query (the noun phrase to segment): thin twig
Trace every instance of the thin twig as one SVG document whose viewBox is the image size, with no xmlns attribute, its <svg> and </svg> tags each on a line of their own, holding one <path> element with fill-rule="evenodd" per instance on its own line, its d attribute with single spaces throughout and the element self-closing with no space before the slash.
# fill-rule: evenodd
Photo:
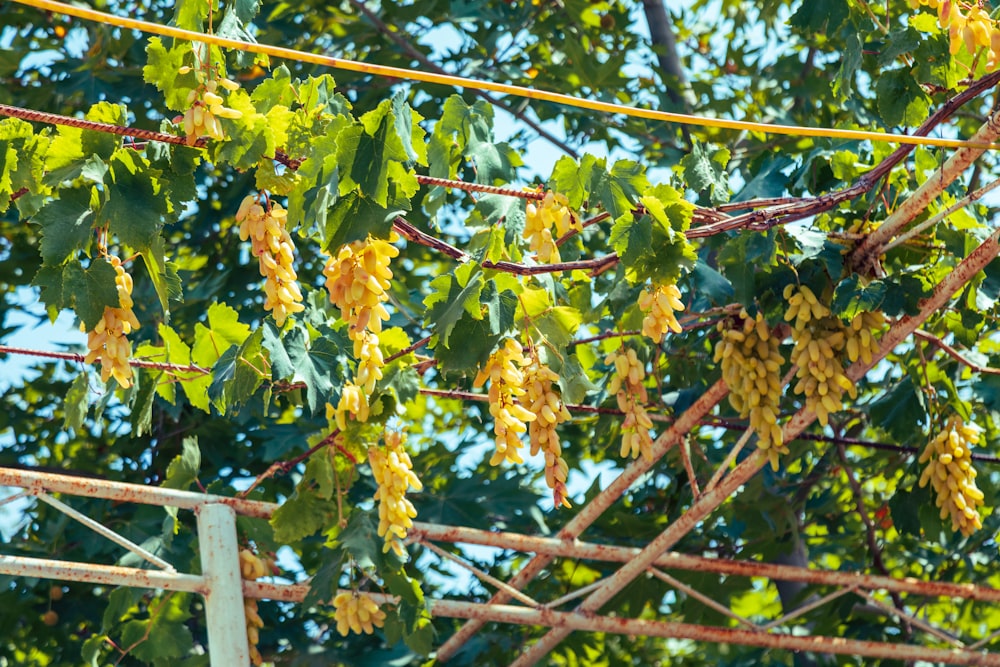
<svg viewBox="0 0 1000 667">
<path fill-rule="evenodd" d="M 867 545 L 875 569 L 884 576 L 891 576 L 883 560 L 881 548 L 878 543 L 875 526 L 870 517 L 865 506 L 863 491 L 846 456 L 846 447 L 842 444 L 836 444 L 837 450 L 840 461 L 855 499 L 856 508 L 865 528 Z M 898 592 L 893 591 L 889 593 L 897 610 L 905 619 L 905 613 L 902 600 Z M 908 639 L 912 637 L 912 627 L 906 619 L 904 631 Z"/>
<path fill-rule="evenodd" d="M 976 373 L 998 375 L 1000 375 L 1000 369 L 977 364 L 964 357 L 960 352 L 945 342 L 940 338 L 922 329 L 919 329 L 914 332 L 915 336 L 931 342 L 950 356 Z"/>
</svg>

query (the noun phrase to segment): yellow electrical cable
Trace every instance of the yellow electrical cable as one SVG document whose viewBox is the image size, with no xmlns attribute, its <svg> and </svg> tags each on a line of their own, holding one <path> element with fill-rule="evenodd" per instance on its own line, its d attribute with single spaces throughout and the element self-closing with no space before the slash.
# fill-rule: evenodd
<svg viewBox="0 0 1000 667">
<path fill-rule="evenodd" d="M 360 62 L 259 43 L 254 43 L 211 35 L 114 15 L 53 0 L 12 0 L 17 3 L 48 11 L 124 28 L 195 42 L 207 44 L 377 76 L 453 86 L 464 89 L 483 90 L 611 114 L 618 114 L 679 124 L 804 137 L 816 137 L 956 148 L 998 149 L 1000 145 L 955 139 L 916 136 L 872 131 L 780 125 L 716 118 L 707 118 L 684 114 L 646 109 L 578 98 L 568 95 L 514 85 L 477 80 L 456 76 Z"/>
</svg>

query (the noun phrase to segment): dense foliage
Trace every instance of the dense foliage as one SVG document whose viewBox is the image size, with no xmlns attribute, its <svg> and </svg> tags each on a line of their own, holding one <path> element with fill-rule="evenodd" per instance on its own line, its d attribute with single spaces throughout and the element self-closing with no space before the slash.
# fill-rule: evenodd
<svg viewBox="0 0 1000 667">
<path fill-rule="evenodd" d="M 654 465 L 583 537 L 591 541 L 642 547 L 690 508 L 739 439 L 766 466 L 673 548 L 685 553 L 997 586 L 994 446 L 1000 436 L 1000 342 L 991 334 L 1000 296 L 1000 262 L 977 265 L 940 309 L 924 302 L 991 234 L 992 207 L 972 194 L 994 179 L 998 161 L 981 148 L 956 167 L 952 150 L 675 125 L 281 61 L 67 18 L 8 2 L 0 6 L 0 103 L 177 135 L 183 142 L 135 141 L 92 129 L 0 120 L 0 343 L 24 334 L 40 319 L 71 311 L 83 332 L 75 349 L 85 362 L 32 358 L 31 371 L 0 381 L 0 464 L 199 490 L 283 503 L 271 520 L 239 519 L 246 579 L 265 575 L 274 554 L 288 578 L 314 577 L 305 604 L 247 603 L 248 630 L 262 659 L 280 664 L 421 665 L 461 624 L 429 615 L 425 600 L 448 595 L 486 601 L 490 593 L 405 536 L 414 521 L 542 535 L 558 532 L 601 488 L 587 476 L 646 459 Z M 439 70 L 623 104 L 772 123 L 998 139 L 992 128 L 996 27 L 986 10 L 963 2 L 705 1 L 666 4 L 577 0 L 388 3 L 103 2 L 107 10 L 178 27 L 387 65 Z M 0 665 L 208 664 L 203 607 L 197 596 L 6 578 L 0 593 Z M 792 664 L 791 652 L 577 632 L 553 650 L 551 664 Z M 77 498 L 70 503 L 188 572 L 198 570 L 195 520 L 184 512 Z M 92 562 L 135 562 L 41 502 L 4 545 L 3 553 Z M 697 572 L 674 575 L 749 619 L 770 620 L 827 591 Z M 849 596 L 788 622 L 799 631 L 886 642 L 911 641 L 915 627 Z M 627 585 L 603 610 L 620 615 L 730 626 L 732 620 L 656 578 Z M 973 641 L 1000 630 L 996 610 L 957 599 L 884 597 Z M 546 629 L 488 624 L 448 664 L 507 664 Z M 524 589 L 534 600 L 551 600 L 613 572 L 615 564 L 559 559 Z M 721 380 L 720 399 L 661 461 L 652 456 L 655 437 Z M 448 547 L 502 580 L 526 561 L 522 553 Z M 877 341 L 912 320 L 922 329 L 889 347 Z M 509 189 L 486 193 L 436 185 L 434 178 Z M 400 605 L 374 609 L 367 592 L 401 595 Z M 808 429 L 791 439 L 781 430 L 796 413 Z"/>
</svg>

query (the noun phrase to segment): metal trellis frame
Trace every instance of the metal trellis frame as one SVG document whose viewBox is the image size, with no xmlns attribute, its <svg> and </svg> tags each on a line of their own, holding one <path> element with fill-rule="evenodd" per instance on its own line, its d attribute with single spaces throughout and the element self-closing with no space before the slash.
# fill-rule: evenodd
<svg viewBox="0 0 1000 667">
<path fill-rule="evenodd" d="M 267 519 L 278 506 L 272 503 L 27 470 L 0 468 L 0 486 L 23 488 L 33 497 L 55 493 L 176 507 L 196 511 L 203 575 L 178 573 L 164 562 L 157 570 L 0 555 L 0 574 L 199 593 L 206 598 L 206 619 L 212 665 L 250 664 L 243 614 L 243 596 L 301 603 L 308 590 L 308 585 L 241 580 L 235 519 L 237 514 Z M 605 616 L 583 611 L 559 611 L 566 598 L 542 605 L 523 595 L 520 605 L 435 599 L 429 602 L 433 615 L 489 622 L 541 626 L 567 631 L 609 632 L 871 657 L 929 661 L 954 664 L 1000 666 L 1000 656 L 981 650 L 991 638 L 968 644 L 920 619 L 908 619 L 948 648 L 863 641 L 824 636 L 794 635 L 781 625 L 803 609 L 766 624 L 744 623 L 738 628 Z M 850 572 L 836 572 L 666 552 L 658 555 L 644 571 L 665 581 L 680 584 L 662 569 L 706 571 L 728 576 L 763 577 L 835 587 L 833 592 L 808 604 L 808 610 L 848 593 L 858 594 L 877 608 L 882 604 L 873 591 L 901 592 L 924 597 L 953 597 L 992 603 L 1000 601 L 1000 590 L 989 586 L 886 577 Z M 641 551 L 619 546 L 581 542 L 573 538 L 548 538 L 422 523 L 415 523 L 409 539 L 421 545 L 433 542 L 475 544 L 557 557 L 633 563 Z M 677 589 L 712 605 L 711 597 L 682 584 Z M 381 604 L 392 604 L 392 596 L 377 594 L 373 597 Z M 889 606 L 885 613 L 898 615 L 902 612 Z M 503 584 L 488 577 L 494 586 Z"/>
</svg>

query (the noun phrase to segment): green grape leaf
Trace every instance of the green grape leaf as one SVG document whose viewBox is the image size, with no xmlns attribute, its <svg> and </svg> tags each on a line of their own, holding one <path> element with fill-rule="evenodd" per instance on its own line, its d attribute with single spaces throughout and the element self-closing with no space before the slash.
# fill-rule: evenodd
<svg viewBox="0 0 1000 667">
<path fill-rule="evenodd" d="M 813 35 L 822 34 L 834 34 L 850 15 L 849 3 L 844 0 L 828 0 L 824 2 L 804 2 L 789 20 L 791 26 L 800 30 L 804 33 Z"/>
<path fill-rule="evenodd" d="M 532 318 L 531 322 L 548 341 L 559 348 L 563 348 L 572 340 L 573 336 L 583 321 L 583 316 L 577 309 L 565 306 L 557 306 L 547 309 L 542 313 Z"/>
<path fill-rule="evenodd" d="M 356 511 L 351 514 L 346 527 L 337 535 L 337 542 L 342 549 L 354 559 L 358 567 L 364 570 L 375 567 L 383 562 L 384 558 L 382 550 L 384 542 L 383 538 L 378 536 L 376 526 L 368 512 Z"/>
<path fill-rule="evenodd" d="M 625 276 L 630 283 L 635 284 L 650 280 L 657 284 L 675 283 L 683 271 L 693 267 L 697 257 L 693 247 L 683 233 L 689 226 L 693 212 L 693 205 L 682 198 L 679 192 L 667 185 L 661 185 L 651 189 L 640 200 L 647 213 L 636 219 L 629 213 L 616 220 L 612 228 L 609 241 L 618 253 L 625 270 Z"/>
<path fill-rule="evenodd" d="M 514 315 L 518 306 L 517 294 L 511 289 L 504 289 L 509 286 L 502 284 L 507 276 L 501 274 L 486 282 L 480 295 L 481 305 L 480 311 L 485 312 L 490 333 L 496 335 L 502 335 L 514 327 Z M 512 281 L 514 287 L 520 287 L 516 281 Z"/>
<path fill-rule="evenodd" d="M 511 246 L 522 243 L 522 236 L 526 221 L 525 201 L 520 198 L 487 194 L 481 196 L 477 201 L 472 213 L 472 222 L 470 226 L 477 223 L 490 227 L 502 227 L 504 234 L 503 240 L 506 245 Z"/>
<path fill-rule="evenodd" d="M 879 113 L 887 126 L 917 126 L 927 117 L 929 111 L 928 97 L 914 79 L 908 67 L 881 72 L 876 85 L 876 96 Z"/>
<path fill-rule="evenodd" d="M 565 355 L 562 365 L 558 371 L 559 375 L 558 383 L 564 402 L 571 404 L 576 403 L 583 403 L 588 393 L 597 391 L 598 387 L 592 382 L 583 368 L 576 354 Z"/>
<path fill-rule="evenodd" d="M 466 373 L 474 370 L 485 362 L 501 337 L 491 332 L 491 324 L 486 318 L 478 319 L 466 316 L 460 318 L 451 329 L 451 335 L 457 340 L 463 341 L 461 345 L 446 346 L 442 344 L 435 344 L 434 348 L 435 356 L 439 363 L 439 368 L 444 374 L 459 373 Z"/>
<path fill-rule="evenodd" d="M 834 291 L 831 304 L 831 311 L 843 319 L 849 320 L 859 313 L 866 311 L 877 311 L 885 298 L 886 286 L 884 282 L 877 280 L 868 281 L 855 274 L 838 283 Z"/>
<path fill-rule="evenodd" d="M 85 372 L 81 372 L 74 379 L 63 401 L 64 422 L 62 426 L 66 429 L 72 429 L 78 432 L 82 429 L 89 407 L 89 375 Z"/>
<path fill-rule="evenodd" d="M 174 17 L 173 23 L 179 28 L 199 32 L 203 32 L 209 12 L 210 3 L 199 0 L 178 0 L 175 6 Z"/>
<path fill-rule="evenodd" d="M 349 121 L 344 117 L 340 117 L 331 124 L 330 132 L 325 135 L 316 138 L 310 156 L 304 160 L 297 171 L 299 179 L 288 197 L 288 217 L 292 226 L 302 224 L 308 221 L 314 224 L 321 230 L 325 230 L 328 211 L 337 200 L 340 176 L 336 152 L 340 128 L 345 127 Z"/>
<path fill-rule="evenodd" d="M 401 167 L 409 161 L 408 154 L 396 129 L 396 123 L 391 101 L 385 100 L 374 110 L 363 115 L 359 122 L 341 131 L 338 137 L 337 157 L 341 176 L 339 192 L 342 196 L 356 189 L 383 207 L 389 206 L 390 176 L 397 191 L 416 193 L 418 186 L 415 175 Z M 393 163 L 399 163 L 394 169 Z"/>
<path fill-rule="evenodd" d="M 202 459 L 197 436 L 192 436 L 182 439 L 182 452 L 172 459 L 166 470 L 166 477 L 161 486 L 165 488 L 187 490 L 197 479 L 200 471 Z"/>
<path fill-rule="evenodd" d="M 771 232 L 763 234 L 756 232 L 741 232 L 725 244 L 719 252 L 718 260 L 725 276 L 734 288 L 736 300 L 745 306 L 752 306 L 757 294 L 757 275 L 763 267 L 769 266 L 773 263 L 776 251 L 775 233 Z"/>
<path fill-rule="evenodd" d="M 281 115 L 269 117 L 257 111 L 247 93 L 241 89 L 229 93 L 225 101 L 226 106 L 241 112 L 242 117 L 237 119 L 221 119 L 227 140 L 212 144 L 214 151 L 214 161 L 229 163 L 232 167 L 242 171 L 251 169 L 266 156 L 274 157 L 278 136 L 287 130 L 288 118 Z"/>
<path fill-rule="evenodd" d="M 726 170 L 731 154 L 728 148 L 722 148 L 711 152 L 697 140 L 693 140 L 692 151 L 681 160 L 680 164 L 684 171 L 684 177 L 690 187 L 700 193 L 708 193 L 710 202 L 714 205 L 728 202 L 730 195 L 728 180 L 728 174 Z"/>
<path fill-rule="evenodd" d="M 93 329 L 103 317 L 105 307 L 116 307 L 120 305 L 115 281 L 116 273 L 110 262 L 101 259 L 92 261 L 86 270 L 77 262 L 72 262 L 65 266 L 63 277 L 62 295 L 71 301 L 67 306 L 72 306 L 77 315 L 88 331 Z"/>
<path fill-rule="evenodd" d="M 279 380 L 291 378 L 306 385 L 307 403 L 312 414 L 317 414 L 333 395 L 334 379 L 338 385 L 346 378 L 347 356 L 342 339 L 333 336 L 325 335 L 311 342 L 305 328 L 297 324 L 282 336 L 270 320 L 265 323 L 262 346 L 270 352 L 272 379 Z"/>
<path fill-rule="evenodd" d="M 33 193 L 46 192 L 46 188 L 41 185 L 44 176 L 45 158 L 50 142 L 48 137 L 34 134 L 32 126 L 27 122 L 14 118 L 0 120 L 0 212 L 5 211 L 9 206 L 13 194 L 24 188 Z"/>
<path fill-rule="evenodd" d="M 315 534 L 334 523 L 337 510 L 336 502 L 322 499 L 310 488 L 304 488 L 300 486 L 292 496 L 283 503 L 272 515 L 270 523 L 274 531 L 274 541 L 283 544 L 291 544 Z"/>
<path fill-rule="evenodd" d="M 160 323 L 158 332 L 164 344 L 164 350 L 167 363 L 183 366 L 192 365 L 191 349 L 170 326 Z M 211 382 L 211 376 L 194 373 L 189 374 L 184 373 L 182 377 L 180 384 L 191 405 L 200 409 L 205 412 L 210 412 L 209 399 L 207 393 L 207 389 Z M 157 391 L 169 401 L 172 396 L 173 392 L 166 396 L 161 389 Z M 210 364 L 203 368 L 211 368 Z"/>
<path fill-rule="evenodd" d="M 389 237 L 395 218 L 406 213 L 406 208 L 393 206 L 385 207 L 370 199 L 364 197 L 355 192 L 350 192 L 336 201 L 329 213 L 326 221 L 324 246 L 327 252 L 335 253 L 341 246 L 357 240 L 364 240 L 370 233 L 373 237 L 385 239 Z"/>
<path fill-rule="evenodd" d="M 148 620 L 129 620 L 123 626 L 120 639 L 121 645 L 131 647 L 130 655 L 135 659 L 149 663 L 161 662 L 165 659 L 186 657 L 194 646 L 193 637 L 185 622 L 192 616 L 188 610 L 191 602 L 189 593 L 175 593 L 160 598 L 156 603 L 157 613 L 151 614 Z"/>
<path fill-rule="evenodd" d="M 562 156 L 556 162 L 548 182 L 549 188 L 567 197 L 570 207 L 574 209 L 580 209 L 589 198 L 590 193 L 589 189 L 590 177 L 596 158 L 587 154 L 579 163 L 568 156 Z"/>
<path fill-rule="evenodd" d="M 159 188 L 165 193 L 168 204 L 167 210 L 173 221 L 184 210 L 187 203 L 197 199 L 197 192 L 194 173 L 201 162 L 202 151 L 191 147 L 155 142 L 146 145 L 145 153 L 153 173 L 159 171 Z"/>
<path fill-rule="evenodd" d="M 410 107 L 406 100 L 406 94 L 401 90 L 392 96 L 392 109 L 396 133 L 399 137 L 406 152 L 409 162 L 427 166 L 428 156 L 427 152 L 426 133 L 419 124 L 424 118 Z"/>
<path fill-rule="evenodd" d="M 91 240 L 94 221 L 92 202 L 92 192 L 90 188 L 61 190 L 59 199 L 52 200 L 41 209 L 31 222 L 41 226 L 41 239 L 40 250 L 44 264 L 52 266 L 62 264 L 79 249 L 85 249 Z"/>
<path fill-rule="evenodd" d="M 209 397 L 217 409 L 224 414 L 228 411 L 234 411 L 243 405 L 253 395 L 263 382 L 265 367 L 262 346 L 264 332 L 262 328 L 258 328 L 238 347 L 232 346 L 220 358 L 213 369 L 212 382 L 208 390 Z"/>
<path fill-rule="evenodd" d="M 209 307 L 207 313 L 208 327 L 199 322 L 195 326 L 195 343 L 192 349 L 192 358 L 193 362 L 205 368 L 213 366 L 230 346 L 240 346 L 250 335 L 250 327 L 238 321 L 238 313 L 231 307 L 223 303 L 216 302 Z"/>
<path fill-rule="evenodd" d="M 431 283 L 431 292 L 423 301 L 426 308 L 425 323 L 429 328 L 433 328 L 444 347 L 449 347 L 449 339 L 456 323 L 465 315 L 477 320 L 482 320 L 485 316 L 479 299 L 484 287 L 484 278 L 479 266 L 471 262 L 458 266 L 453 275 L 445 274 L 437 277 Z M 463 340 L 461 344 L 465 345 L 468 341 Z"/>
<path fill-rule="evenodd" d="M 698 293 L 702 294 L 713 305 L 724 305 L 730 303 L 734 295 L 734 289 L 729 280 L 705 262 L 698 260 L 692 270 L 692 279 L 690 283 Z"/>
<path fill-rule="evenodd" d="M 101 131 L 84 130 L 80 136 L 82 152 L 86 156 L 95 154 L 106 160 L 117 150 L 120 140 L 116 135 Z M 103 101 L 92 106 L 85 115 L 86 120 L 125 127 L 127 124 L 127 112 L 124 105 Z"/>
<path fill-rule="evenodd" d="M 169 301 L 179 301 L 182 297 L 182 289 L 181 282 L 176 269 L 176 264 L 165 260 L 164 241 L 161 236 L 157 236 L 149 247 L 143 250 L 141 254 L 150 278 L 164 314 L 164 322 L 169 324 L 170 318 Z"/>
<path fill-rule="evenodd" d="M 138 438 L 152 433 L 152 409 L 159 378 L 164 374 L 160 371 L 145 369 L 134 369 L 134 379 L 129 402 L 130 413 L 129 418 L 132 433 Z"/>
<path fill-rule="evenodd" d="M 159 37 L 150 37 L 146 46 L 147 63 L 143 68 L 143 79 L 163 93 L 165 105 L 170 109 L 181 112 L 185 111 L 189 105 L 187 98 L 190 91 L 196 87 L 197 81 L 194 72 L 183 75 L 178 75 L 178 70 L 186 64 L 185 59 L 192 49 L 190 42 L 176 40 L 168 51 Z"/>
<path fill-rule="evenodd" d="M 105 179 L 105 195 L 107 200 L 98 215 L 98 225 L 109 225 L 109 231 L 127 246 L 139 250 L 147 250 L 157 241 L 167 210 L 167 200 L 161 196 L 159 180 L 152 175 L 148 162 L 138 152 L 130 149 L 119 149 L 112 157 L 109 170 Z"/>
</svg>

